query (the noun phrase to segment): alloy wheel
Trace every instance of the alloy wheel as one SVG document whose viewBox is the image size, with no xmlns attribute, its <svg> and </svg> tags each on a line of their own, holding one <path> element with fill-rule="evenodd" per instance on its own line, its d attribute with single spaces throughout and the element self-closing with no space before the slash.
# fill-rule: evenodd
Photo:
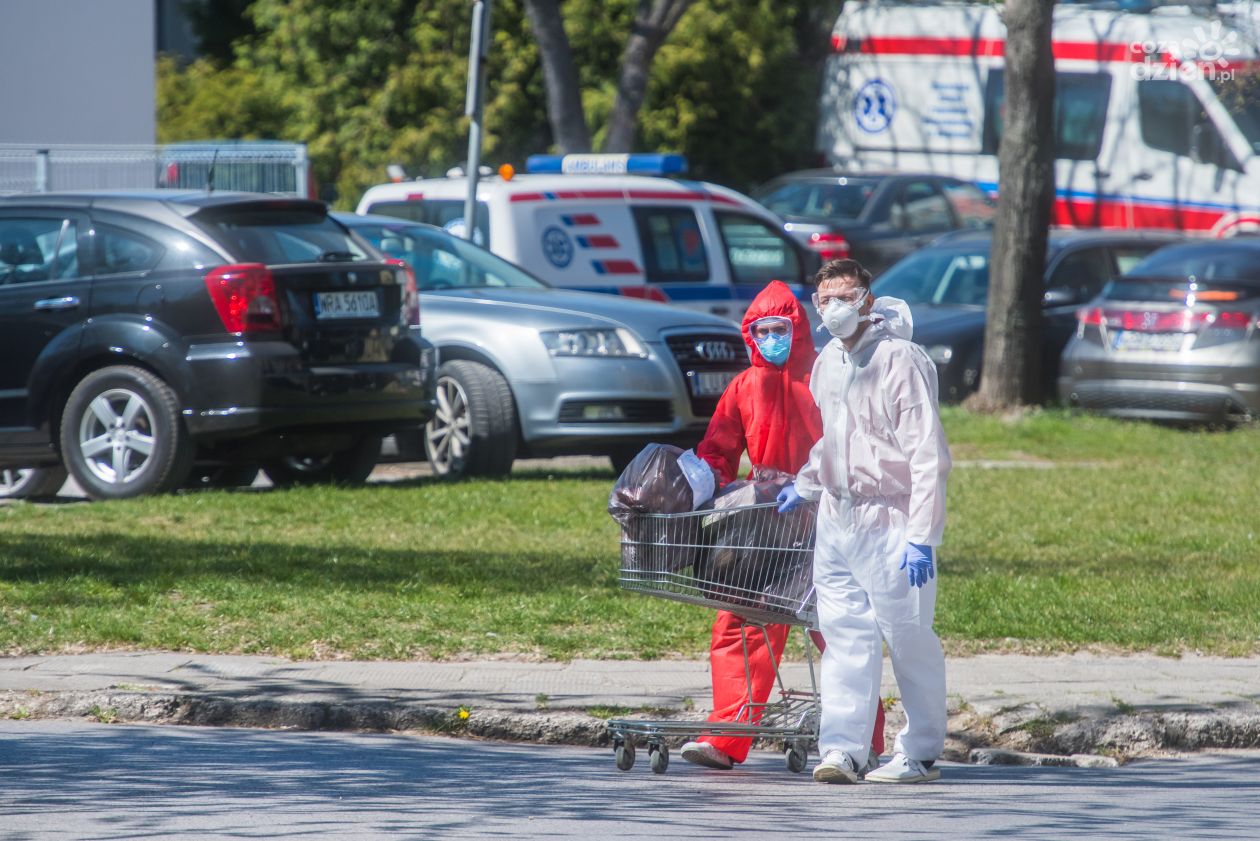
<svg viewBox="0 0 1260 841">
<path fill-rule="evenodd" d="M 459 471 L 468 451 L 471 438 L 471 425 L 467 394 L 457 380 L 451 377 L 442 377 L 438 380 L 436 393 L 437 405 L 434 415 L 425 427 L 427 456 L 435 472 L 443 475 Z"/>
<path fill-rule="evenodd" d="M 149 466 L 154 447 L 154 414 L 152 408 L 140 394 L 125 388 L 114 388 L 102 392 L 91 401 L 79 424 L 78 445 L 86 465 L 93 475 L 104 482 L 115 485 L 122 485 L 136 480 Z"/>
</svg>

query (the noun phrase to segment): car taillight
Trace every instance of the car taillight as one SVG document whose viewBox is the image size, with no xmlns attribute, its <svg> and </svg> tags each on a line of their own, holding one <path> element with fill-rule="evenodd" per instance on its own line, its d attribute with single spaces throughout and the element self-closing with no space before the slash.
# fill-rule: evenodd
<svg viewBox="0 0 1260 841">
<path fill-rule="evenodd" d="M 1227 330 L 1247 330 L 1254 318 L 1251 314 L 1241 311 L 1211 312 L 1184 310 L 1170 312 L 1127 309 L 1107 309 L 1096 307 L 1090 307 L 1077 310 L 1077 321 L 1084 326 L 1107 326 L 1108 328 L 1129 331 L 1156 333 L 1194 333 L 1205 327 Z"/>
<path fill-rule="evenodd" d="M 280 310 L 273 275 L 264 264 L 236 264 L 220 266 L 207 273 L 205 283 L 211 299 L 226 330 L 231 333 L 249 333 L 280 330 L 281 326 Z"/>
<path fill-rule="evenodd" d="M 820 257 L 824 262 L 836 259 L 847 259 L 851 254 L 850 244 L 843 234 L 836 232 L 827 233 L 817 232 L 810 236 L 808 244 L 811 249 L 818 253 Z"/>
<path fill-rule="evenodd" d="M 418 326 L 420 322 L 420 300 L 416 278 L 413 270 L 408 263 L 400 259 L 386 259 L 389 265 L 395 267 L 396 273 L 401 276 L 403 289 L 402 302 L 402 316 L 405 324 L 409 326 Z"/>
<path fill-rule="evenodd" d="M 646 284 L 638 286 L 627 286 L 619 287 L 618 292 L 624 296 L 665 303 L 669 302 L 668 296 L 658 287 Z"/>
</svg>

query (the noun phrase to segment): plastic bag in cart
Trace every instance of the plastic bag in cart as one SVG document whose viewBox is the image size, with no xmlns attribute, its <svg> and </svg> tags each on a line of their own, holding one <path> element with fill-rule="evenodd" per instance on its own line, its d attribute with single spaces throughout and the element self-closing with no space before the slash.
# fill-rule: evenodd
<svg viewBox="0 0 1260 841">
<path fill-rule="evenodd" d="M 649 444 L 630 462 L 614 485 L 609 497 L 608 512 L 621 525 L 623 533 L 623 565 L 636 570 L 650 564 L 656 571 L 673 572 L 692 564 L 694 553 L 687 548 L 696 543 L 698 528 L 694 518 L 647 518 L 635 515 L 650 514 L 673 514 L 689 512 L 705 502 L 712 491 L 712 472 L 691 452 L 668 444 Z M 650 545 L 666 547 L 667 551 L 647 551 Z"/>
<path fill-rule="evenodd" d="M 779 491 L 794 477 L 771 469 L 757 468 L 752 479 L 733 482 L 725 487 L 712 502 L 713 512 L 701 521 L 701 541 L 708 547 L 696 568 L 696 575 L 705 591 L 714 597 L 733 604 L 760 605 L 770 601 L 784 604 L 805 599 L 812 582 L 812 552 L 814 540 L 816 509 L 810 504 L 780 515 L 774 507 L 748 510 L 748 506 L 775 502 Z"/>
</svg>

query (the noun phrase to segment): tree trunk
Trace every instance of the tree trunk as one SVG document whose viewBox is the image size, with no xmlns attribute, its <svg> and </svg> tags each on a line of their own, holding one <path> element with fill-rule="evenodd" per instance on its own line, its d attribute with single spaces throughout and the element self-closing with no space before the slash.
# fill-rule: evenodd
<svg viewBox="0 0 1260 841">
<path fill-rule="evenodd" d="M 582 104 L 577 70 L 559 9 L 558 0 L 525 0 L 524 6 L 539 49 L 544 73 L 548 117 L 555 143 L 561 153 L 578 153 L 591 151 L 591 139 Z"/>
<path fill-rule="evenodd" d="M 1053 0 L 1007 0 L 1003 14 L 1006 23 L 1004 116 L 999 153 L 999 194 L 991 251 L 988 308 L 980 389 L 970 405 L 981 410 L 998 411 L 1037 402 L 1040 397 L 1041 309 L 1048 232 L 1054 195 L 1054 68 L 1051 41 Z"/>
<path fill-rule="evenodd" d="M 603 147 L 603 152 L 628 152 L 632 150 L 636 134 L 638 114 L 645 99 L 651 64 L 655 54 L 691 4 L 693 0 L 639 0 L 631 33 L 622 56 L 616 94 Z"/>
</svg>

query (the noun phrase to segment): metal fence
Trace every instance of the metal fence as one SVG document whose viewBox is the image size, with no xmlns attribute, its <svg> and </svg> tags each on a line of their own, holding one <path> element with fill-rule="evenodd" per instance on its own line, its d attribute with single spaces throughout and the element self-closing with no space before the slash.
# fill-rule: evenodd
<svg viewBox="0 0 1260 841">
<path fill-rule="evenodd" d="M 304 143 L 264 142 L 186 143 L 164 145 L 95 147 L 81 146 L 47 146 L 0 144 L 0 194 L 25 192 L 170 187 L 177 188 L 237 190 L 307 196 L 309 191 L 309 164 Z"/>
</svg>

